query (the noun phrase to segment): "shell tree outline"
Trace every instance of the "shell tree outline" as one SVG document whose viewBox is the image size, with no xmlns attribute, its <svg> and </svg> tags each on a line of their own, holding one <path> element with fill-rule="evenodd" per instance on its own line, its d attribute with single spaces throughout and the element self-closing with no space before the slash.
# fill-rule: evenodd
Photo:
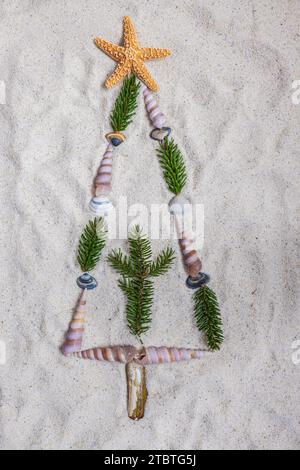
<svg viewBox="0 0 300 470">
<path fill-rule="evenodd" d="M 177 144 L 170 138 L 171 128 L 165 125 L 166 118 L 152 93 L 158 91 L 159 87 L 144 64 L 146 61 L 168 57 L 171 53 L 170 49 L 144 48 L 139 47 L 136 31 L 130 17 L 124 17 L 124 46 L 117 45 L 100 38 L 95 38 L 95 44 L 103 51 L 118 63 L 115 72 L 104 82 L 108 89 L 125 80 L 110 116 L 112 131 L 106 134 L 108 144 L 100 163 L 94 182 L 94 191 L 89 207 L 94 217 L 86 226 L 80 239 L 77 259 L 82 271 L 77 281 L 77 286 L 82 290 L 61 350 L 63 355 L 92 360 L 125 363 L 128 389 L 128 416 L 135 420 L 143 419 L 148 393 L 146 383 L 146 365 L 183 361 L 203 358 L 206 353 L 219 349 L 223 339 L 221 316 L 216 295 L 207 285 L 210 279 L 208 275 L 202 272 L 202 262 L 190 236 L 186 229 L 186 218 L 191 203 L 181 194 L 187 182 L 187 174 L 183 156 Z M 139 346 L 129 345 L 82 349 L 85 330 L 87 293 L 97 288 L 98 282 L 91 272 L 96 268 L 106 243 L 106 218 L 114 207 L 108 196 L 112 190 L 112 173 L 114 150 L 127 140 L 124 132 L 133 120 L 137 106 L 140 84 L 138 78 L 142 83 L 142 88 L 146 109 L 153 127 L 150 137 L 159 143 L 158 155 L 164 178 L 169 189 L 174 195 L 169 204 L 170 212 L 174 217 L 179 236 L 179 244 L 188 278 L 186 282 L 187 288 L 196 289 L 194 297 L 194 310 L 198 328 L 206 333 L 209 350 L 191 349 L 171 347 L 146 347 L 141 336 L 150 329 L 154 290 L 153 279 L 167 273 L 173 262 L 175 251 L 168 247 L 153 261 L 150 242 L 139 227 L 135 227 L 129 235 L 129 255 L 124 254 L 119 250 L 112 251 L 108 257 L 108 263 L 121 275 L 119 286 L 127 298 L 126 313 L 129 330 L 139 342 Z"/>
</svg>

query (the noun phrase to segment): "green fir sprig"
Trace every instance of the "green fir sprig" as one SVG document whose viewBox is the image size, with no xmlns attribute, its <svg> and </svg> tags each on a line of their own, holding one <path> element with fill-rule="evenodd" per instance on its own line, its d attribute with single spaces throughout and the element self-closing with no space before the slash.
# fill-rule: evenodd
<svg viewBox="0 0 300 470">
<path fill-rule="evenodd" d="M 94 269 L 99 261 L 102 251 L 106 243 L 106 226 L 103 218 L 96 218 L 93 220 L 89 221 L 88 225 L 86 226 L 82 235 L 79 242 L 78 253 L 78 262 L 83 272 L 88 272 Z"/>
<path fill-rule="evenodd" d="M 124 255 L 121 250 L 113 251 L 108 255 L 108 262 L 122 277 L 119 281 L 119 286 L 127 298 L 126 314 L 127 318 L 127 322 L 130 332 L 141 340 L 141 335 L 147 332 L 151 324 L 151 313 L 153 304 L 154 290 L 154 285 L 151 279 L 167 273 L 175 258 L 175 252 L 170 248 L 165 249 L 153 262 L 151 244 L 147 236 L 143 234 L 139 226 L 135 226 L 129 236 L 129 256 Z"/>
<path fill-rule="evenodd" d="M 174 141 L 175 140 L 166 138 L 160 143 L 160 147 L 157 152 L 162 169 L 164 178 L 169 189 L 173 194 L 177 195 L 181 193 L 187 181 L 187 172 L 183 156 L 178 146 Z"/>
<path fill-rule="evenodd" d="M 222 328 L 222 321 L 218 301 L 216 295 L 209 287 L 205 285 L 197 290 L 194 296 L 195 307 L 194 307 L 197 326 L 200 331 L 204 331 L 206 334 L 209 347 L 213 350 L 219 350 L 224 338 Z"/>
<path fill-rule="evenodd" d="M 121 132 L 126 130 L 133 120 L 137 106 L 137 99 L 139 94 L 140 88 L 140 83 L 133 74 L 129 77 L 126 77 L 123 84 L 119 95 L 117 99 L 113 110 L 110 116 L 110 121 L 112 128 L 115 132 Z"/>
</svg>

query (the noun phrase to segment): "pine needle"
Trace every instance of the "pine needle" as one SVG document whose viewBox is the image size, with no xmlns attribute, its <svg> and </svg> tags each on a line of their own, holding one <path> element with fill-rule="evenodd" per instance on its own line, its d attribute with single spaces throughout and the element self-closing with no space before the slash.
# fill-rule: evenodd
<svg viewBox="0 0 300 470">
<path fill-rule="evenodd" d="M 136 111 L 137 105 L 137 99 L 139 94 L 140 88 L 140 82 L 136 80 L 136 76 L 132 75 L 130 77 L 126 77 L 124 81 L 119 95 L 115 103 L 115 105 L 110 117 L 110 121 L 112 128 L 115 132 L 121 132 L 126 130 L 128 126 L 132 123 Z"/>
<path fill-rule="evenodd" d="M 177 144 L 175 144 L 174 139 L 168 140 L 170 139 L 166 138 L 160 143 L 160 147 L 157 152 L 162 169 L 164 178 L 169 189 L 173 194 L 177 195 L 181 193 L 187 181 L 187 172 L 183 156 Z"/>
<path fill-rule="evenodd" d="M 213 350 L 219 350 L 224 338 L 222 328 L 222 321 L 217 298 L 215 293 L 207 286 L 200 287 L 194 295 L 195 307 L 195 314 L 197 326 L 200 331 L 204 331 L 206 334 L 209 347 Z"/>
<path fill-rule="evenodd" d="M 105 223 L 103 218 L 96 218 L 89 222 L 85 228 L 83 233 L 80 239 L 78 251 L 78 262 L 83 272 L 88 272 L 94 269 L 99 261 L 103 249 L 106 243 L 106 228 Z"/>
</svg>

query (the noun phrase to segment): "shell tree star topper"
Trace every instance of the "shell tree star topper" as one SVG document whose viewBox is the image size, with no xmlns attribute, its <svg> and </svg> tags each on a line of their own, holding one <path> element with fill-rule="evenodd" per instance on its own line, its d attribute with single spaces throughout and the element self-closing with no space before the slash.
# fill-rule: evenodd
<svg viewBox="0 0 300 470">
<path fill-rule="evenodd" d="M 126 16 L 123 21 L 124 25 L 124 46 L 117 45 L 103 39 L 97 37 L 95 40 L 95 44 L 110 57 L 119 64 L 113 74 L 106 80 L 105 84 L 107 88 L 112 88 L 125 78 L 127 75 L 134 74 L 152 91 L 158 91 L 159 87 L 151 75 L 144 63 L 144 62 L 161 58 L 164 58 L 172 54 L 169 49 L 159 48 L 141 48 L 138 43 L 136 31 L 133 23 L 130 17 Z"/>
</svg>

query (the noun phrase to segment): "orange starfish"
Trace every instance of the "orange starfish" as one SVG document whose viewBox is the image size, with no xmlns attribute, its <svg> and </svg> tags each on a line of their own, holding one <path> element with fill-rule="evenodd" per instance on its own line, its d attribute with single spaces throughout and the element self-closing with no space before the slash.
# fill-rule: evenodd
<svg viewBox="0 0 300 470">
<path fill-rule="evenodd" d="M 159 87 L 144 64 L 145 61 L 152 60 L 169 56 L 172 52 L 168 49 L 148 48 L 139 48 L 136 31 L 131 18 L 127 16 L 124 19 L 124 46 L 117 45 L 100 38 L 95 38 L 95 44 L 110 57 L 119 64 L 113 74 L 106 80 L 105 84 L 107 88 L 111 88 L 120 82 L 126 76 L 132 73 L 138 77 L 148 88 L 154 91 L 158 91 Z"/>
</svg>

